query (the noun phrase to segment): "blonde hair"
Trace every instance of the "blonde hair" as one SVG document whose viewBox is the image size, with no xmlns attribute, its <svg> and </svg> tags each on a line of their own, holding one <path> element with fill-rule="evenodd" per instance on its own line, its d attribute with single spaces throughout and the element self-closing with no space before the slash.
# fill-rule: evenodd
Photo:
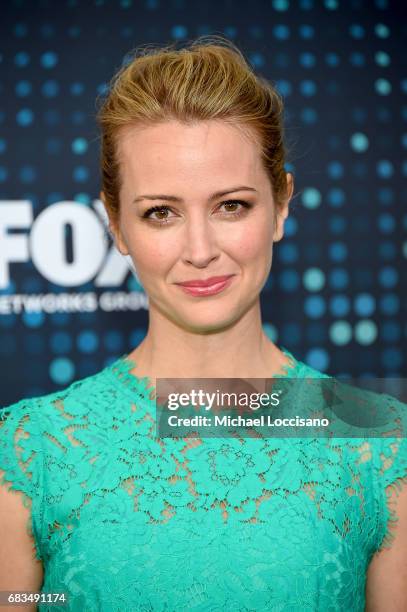
<svg viewBox="0 0 407 612">
<path fill-rule="evenodd" d="M 133 58 L 127 61 L 112 78 L 107 92 L 97 113 L 97 119 L 101 132 L 101 154 L 100 158 L 102 189 L 104 193 L 105 205 L 113 219 L 117 221 L 119 213 L 119 195 L 121 187 L 120 162 L 118 155 L 118 137 L 120 129 L 126 126 L 151 125 L 175 119 L 186 123 L 212 119 L 228 121 L 237 127 L 249 128 L 259 145 L 262 163 L 270 179 L 273 196 L 277 210 L 287 196 L 287 185 L 285 169 L 286 148 L 284 143 L 283 108 L 282 98 L 270 82 L 255 73 L 238 48 L 230 41 L 218 35 L 197 38 L 185 47 L 178 50 L 174 48 L 175 43 L 162 47 L 152 46 L 138 47 L 133 54 Z"/>
</svg>

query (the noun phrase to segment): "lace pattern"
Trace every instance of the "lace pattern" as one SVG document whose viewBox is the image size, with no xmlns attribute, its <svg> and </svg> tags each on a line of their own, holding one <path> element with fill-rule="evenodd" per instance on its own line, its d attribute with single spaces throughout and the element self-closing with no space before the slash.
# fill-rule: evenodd
<svg viewBox="0 0 407 612">
<path fill-rule="evenodd" d="M 161 439 L 155 437 L 155 414 L 148 379 L 135 378 L 130 372 L 133 364 L 125 354 L 99 373 L 71 384 L 67 389 L 43 397 L 23 400 L 0 412 L 0 469 L 5 470 L 3 481 L 24 492 L 26 503 L 32 500 L 32 532 L 36 545 L 36 556 L 43 560 L 45 571 L 43 592 L 66 591 L 70 601 L 61 611 L 186 610 L 202 611 L 250 610 L 364 610 L 365 572 L 373 554 L 383 546 L 390 546 L 396 518 L 386 501 L 389 489 L 407 478 L 407 451 L 405 439 L 331 439 L 249 438 Z M 293 357 L 285 372 L 287 376 L 328 377 L 300 362 Z M 394 402 L 392 397 L 378 394 L 377 401 Z M 47 606 L 55 612 L 59 606 Z"/>
</svg>

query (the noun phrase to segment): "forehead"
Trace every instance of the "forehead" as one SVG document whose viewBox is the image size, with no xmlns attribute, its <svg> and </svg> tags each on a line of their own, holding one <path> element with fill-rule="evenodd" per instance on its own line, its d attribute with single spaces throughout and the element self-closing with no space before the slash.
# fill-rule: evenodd
<svg viewBox="0 0 407 612">
<path fill-rule="evenodd" d="M 209 173 L 213 176 L 228 176 L 242 180 L 254 178 L 260 169 L 260 148 L 253 132 L 249 128 L 219 120 L 202 121 L 186 124 L 174 120 L 159 124 L 141 127 L 129 126 L 122 128 L 118 135 L 118 157 L 122 171 L 126 175 L 152 180 L 152 174 L 156 177 L 174 175 L 185 178 L 197 176 L 203 173 Z"/>
</svg>

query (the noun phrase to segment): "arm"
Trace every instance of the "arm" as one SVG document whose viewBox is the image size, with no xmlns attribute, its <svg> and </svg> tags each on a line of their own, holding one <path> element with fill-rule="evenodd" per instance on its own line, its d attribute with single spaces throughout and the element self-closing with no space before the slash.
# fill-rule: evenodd
<svg viewBox="0 0 407 612">
<path fill-rule="evenodd" d="M 393 509 L 397 518 L 397 523 L 391 525 L 391 547 L 379 549 L 374 555 L 368 567 L 366 587 L 366 605 L 365 612 L 405 612 L 407 608 L 407 478 L 398 480 L 394 485 L 386 486 L 386 491 L 389 507 Z"/>
<path fill-rule="evenodd" d="M 4 483 L 0 487 L 0 565 L 1 569 L 0 576 L 0 591 L 9 591 L 22 590 L 40 592 L 43 581 L 43 566 L 41 561 L 35 557 L 35 547 L 33 539 L 27 531 L 27 526 L 31 520 L 29 508 L 24 506 L 21 492 L 7 488 Z M 19 606 L 15 605 L 1 606 L 1 610 L 8 612 L 17 611 L 34 612 L 38 609 L 36 604 Z M 0 470 L 0 480 L 4 476 L 4 472 Z"/>
<path fill-rule="evenodd" d="M 0 409 L 0 568 L 0 591 L 29 591 L 40 592 L 43 582 L 43 573 L 42 556 L 39 545 L 34 539 L 34 529 L 41 520 L 38 516 L 38 506 L 42 490 L 42 475 L 43 461 L 40 436 L 35 419 L 35 401 L 23 400 L 8 408 Z M 0 608 L 6 612 L 17 610 L 31 612 L 37 611 L 37 604 L 27 603 L 27 605 L 7 605 Z"/>
</svg>

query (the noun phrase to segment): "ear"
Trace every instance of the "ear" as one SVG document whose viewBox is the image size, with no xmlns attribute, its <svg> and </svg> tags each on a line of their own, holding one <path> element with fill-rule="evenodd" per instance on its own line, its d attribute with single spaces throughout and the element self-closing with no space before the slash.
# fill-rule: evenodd
<svg viewBox="0 0 407 612">
<path fill-rule="evenodd" d="M 100 193 L 100 200 L 102 201 L 109 219 L 109 231 L 114 241 L 116 247 L 122 255 L 128 255 L 129 253 L 120 229 L 118 219 L 114 218 L 110 209 L 106 204 L 106 198 L 103 189 Z"/>
<path fill-rule="evenodd" d="M 275 229 L 274 231 L 273 242 L 277 242 L 281 240 L 284 234 L 284 223 L 289 213 L 289 203 L 292 197 L 294 186 L 294 179 L 292 173 L 286 173 L 287 185 L 287 196 L 284 202 L 280 207 L 276 215 Z"/>
</svg>

